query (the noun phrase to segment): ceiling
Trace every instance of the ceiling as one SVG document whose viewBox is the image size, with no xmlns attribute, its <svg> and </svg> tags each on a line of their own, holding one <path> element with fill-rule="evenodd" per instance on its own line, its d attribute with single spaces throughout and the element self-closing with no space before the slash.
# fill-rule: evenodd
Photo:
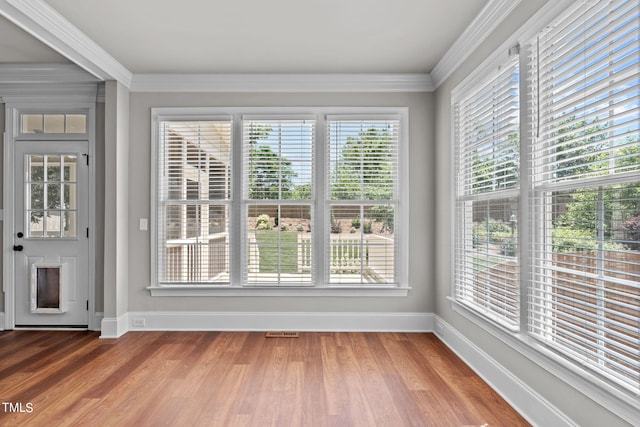
<svg viewBox="0 0 640 427">
<path fill-rule="evenodd" d="M 488 0 L 317 0 L 239 0 L 230 1 L 198 0 L 167 1 L 163 0 L 42 0 L 40 9 L 60 15 L 87 36 L 127 70 L 134 74 L 158 73 L 253 74 L 388 73 L 429 73 L 488 2 Z M 0 63 L 59 63 L 67 60 L 5 19 L 0 17 Z"/>
</svg>

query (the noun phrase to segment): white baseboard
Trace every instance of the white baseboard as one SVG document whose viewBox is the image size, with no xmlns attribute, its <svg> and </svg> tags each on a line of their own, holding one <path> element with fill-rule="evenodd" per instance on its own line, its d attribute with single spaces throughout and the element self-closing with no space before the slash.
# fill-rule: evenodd
<svg viewBox="0 0 640 427">
<path fill-rule="evenodd" d="M 248 313 L 222 312 L 218 313 L 206 312 L 129 312 L 127 327 L 129 331 L 184 331 L 205 330 L 228 331 L 343 331 L 359 332 L 372 331 L 381 332 L 386 331 L 393 332 L 429 332 L 433 330 L 433 315 L 428 313 L 325 313 L 321 312 L 311 313 Z"/>
<path fill-rule="evenodd" d="M 534 426 L 576 426 L 571 420 L 553 405 L 508 371 L 463 335 L 440 318 L 434 315 L 434 329 L 437 336 L 442 341 L 513 407 Z"/>
<path fill-rule="evenodd" d="M 123 335 L 128 331 L 128 323 L 129 315 L 130 314 L 126 313 L 116 318 L 103 318 L 101 322 L 101 333 L 100 338 L 118 338 Z"/>
<path fill-rule="evenodd" d="M 0 331 L 2 331 L 4 330 L 5 320 L 5 314 L 4 312 L 0 312 Z"/>
</svg>

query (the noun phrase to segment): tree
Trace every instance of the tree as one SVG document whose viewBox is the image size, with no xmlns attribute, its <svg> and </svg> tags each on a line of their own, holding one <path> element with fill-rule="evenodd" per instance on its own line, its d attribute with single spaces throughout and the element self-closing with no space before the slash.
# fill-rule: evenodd
<svg viewBox="0 0 640 427">
<path fill-rule="evenodd" d="M 266 125 L 257 125 L 250 128 L 248 132 L 249 138 L 249 199 L 292 199 L 292 191 L 295 187 L 293 180 L 297 175 L 291 166 L 291 162 L 279 154 L 273 151 L 270 145 L 258 142 L 268 138 L 273 128 Z"/>
<path fill-rule="evenodd" d="M 340 152 L 338 161 L 332 172 L 332 198 L 338 200 L 355 200 L 359 199 L 380 200 L 390 200 L 393 196 L 393 140 L 388 130 L 371 127 L 365 131 L 360 132 L 357 137 L 349 136 Z"/>
<path fill-rule="evenodd" d="M 596 242 L 600 228 L 606 240 L 622 240 L 631 235 L 627 227 L 633 227 L 633 218 L 640 215 L 640 187 L 637 182 L 600 187 L 594 187 L 575 190 L 571 193 L 569 202 L 562 202 L 566 211 L 557 217 L 554 223 L 554 248 L 562 248 L 556 236 L 567 236 L 574 232 L 573 241 L 582 241 L 583 246 L 590 247 L 585 239 Z M 569 125 L 561 128 L 559 141 L 568 143 L 559 146 L 556 154 L 557 166 L 556 177 L 567 177 L 575 175 L 583 177 L 640 170 L 640 149 L 637 137 L 627 137 L 617 149 L 614 142 L 605 142 L 607 125 L 589 126 L 586 121 L 576 121 L 575 116 L 565 121 Z M 614 159 L 613 166 L 616 170 L 611 170 L 610 158 Z M 564 239 L 572 247 L 580 247 L 569 243 L 572 239 Z M 613 244 L 605 242 L 605 247 Z"/>
<path fill-rule="evenodd" d="M 498 141 L 493 141 L 487 144 L 491 144 L 491 150 L 485 153 L 481 153 L 476 150 L 473 155 L 472 170 L 472 187 L 475 194 L 504 189 L 513 188 L 518 185 L 519 173 L 519 159 L 520 155 L 519 150 L 520 144 L 519 137 L 519 133 L 513 132 L 508 135 L 506 140 Z"/>
</svg>

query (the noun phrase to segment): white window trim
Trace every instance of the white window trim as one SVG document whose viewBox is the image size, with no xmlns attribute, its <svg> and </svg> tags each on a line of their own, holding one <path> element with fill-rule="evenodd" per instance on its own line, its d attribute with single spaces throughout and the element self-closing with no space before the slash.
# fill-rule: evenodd
<svg viewBox="0 0 640 427">
<path fill-rule="evenodd" d="M 409 107 L 176 107 L 151 108 L 151 195 L 150 199 L 151 261 L 151 283 L 147 288 L 152 296 L 347 296 L 370 297 L 406 297 L 410 289 L 408 270 L 409 204 L 408 196 L 409 178 Z M 325 117 L 338 115 L 365 119 L 383 115 L 400 117 L 400 128 L 398 178 L 399 210 L 396 223 L 404 225 L 395 230 L 398 247 L 398 259 L 396 263 L 398 283 L 391 285 L 329 285 L 325 279 L 324 268 L 319 268 L 312 286 L 253 286 L 243 283 L 242 276 L 242 220 L 231 221 L 229 232 L 241 240 L 231 244 L 230 283 L 221 285 L 159 285 L 156 261 L 158 239 L 157 232 L 157 184 L 159 145 L 159 120 L 184 119 L 193 120 L 224 117 L 233 119 L 232 135 L 242 135 L 242 118 L 252 117 L 269 118 L 314 118 L 316 123 L 314 156 L 316 165 L 314 182 L 316 186 L 312 202 L 316 217 L 316 223 L 326 225 L 324 209 L 325 174 L 317 173 L 318 163 L 326 161 Z M 232 190 L 230 214 L 232 218 L 242 218 L 242 170 L 239 166 L 242 162 L 242 150 L 237 136 L 231 153 L 232 169 Z M 324 229 L 317 231 L 315 248 L 318 265 L 324 265 Z"/>
<path fill-rule="evenodd" d="M 548 349 L 537 340 L 527 334 L 528 321 L 527 316 L 528 288 L 521 289 L 521 313 L 520 330 L 515 332 L 481 315 L 455 299 L 455 281 L 451 279 L 448 300 L 453 311 L 461 316 L 562 381 L 578 390 L 589 398 L 607 408 L 631 424 L 635 423 L 640 417 L 640 396 L 635 396 L 601 377 L 579 367 L 575 363 Z M 449 153 L 451 161 L 456 158 L 456 146 L 453 140 L 455 134 L 454 107 L 459 98 L 481 81 L 488 72 L 506 60 L 510 47 L 528 42 L 543 28 L 548 25 L 559 15 L 574 4 L 576 0 L 559 0 L 545 5 L 497 49 L 491 54 L 451 91 L 450 108 L 450 129 L 451 141 Z M 529 138 L 530 126 L 527 102 L 520 102 L 520 128 L 521 138 Z M 456 167 L 451 169 L 449 212 L 456 212 Z M 521 197 L 519 217 L 522 224 L 529 224 L 528 197 Z M 529 282 L 529 261 L 526 257 L 520 256 L 521 283 Z M 527 143 L 521 145 L 521 170 L 529 171 Z M 450 250 L 450 278 L 455 277 L 455 259 L 456 245 L 452 244 Z M 523 230 L 519 235 L 519 247 L 528 247 L 530 230 Z M 520 94 L 526 96 L 527 77 L 520 76 Z M 530 186 L 528 174 L 522 174 L 521 191 Z M 451 236 L 455 236 L 457 222 L 455 218 L 451 221 L 450 232 Z M 525 49 L 520 49 L 521 62 L 526 54 Z M 616 182 L 618 178 L 614 177 L 611 182 Z"/>
</svg>

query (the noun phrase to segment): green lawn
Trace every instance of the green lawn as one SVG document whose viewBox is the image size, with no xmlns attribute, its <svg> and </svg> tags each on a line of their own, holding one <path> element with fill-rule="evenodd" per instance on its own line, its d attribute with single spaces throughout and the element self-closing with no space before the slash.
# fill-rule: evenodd
<svg viewBox="0 0 640 427">
<path fill-rule="evenodd" d="M 287 232 L 271 230 L 255 231 L 255 237 L 258 245 L 259 255 L 259 271 L 265 273 L 274 273 L 279 271 L 282 273 L 298 273 L 298 232 Z"/>
</svg>

